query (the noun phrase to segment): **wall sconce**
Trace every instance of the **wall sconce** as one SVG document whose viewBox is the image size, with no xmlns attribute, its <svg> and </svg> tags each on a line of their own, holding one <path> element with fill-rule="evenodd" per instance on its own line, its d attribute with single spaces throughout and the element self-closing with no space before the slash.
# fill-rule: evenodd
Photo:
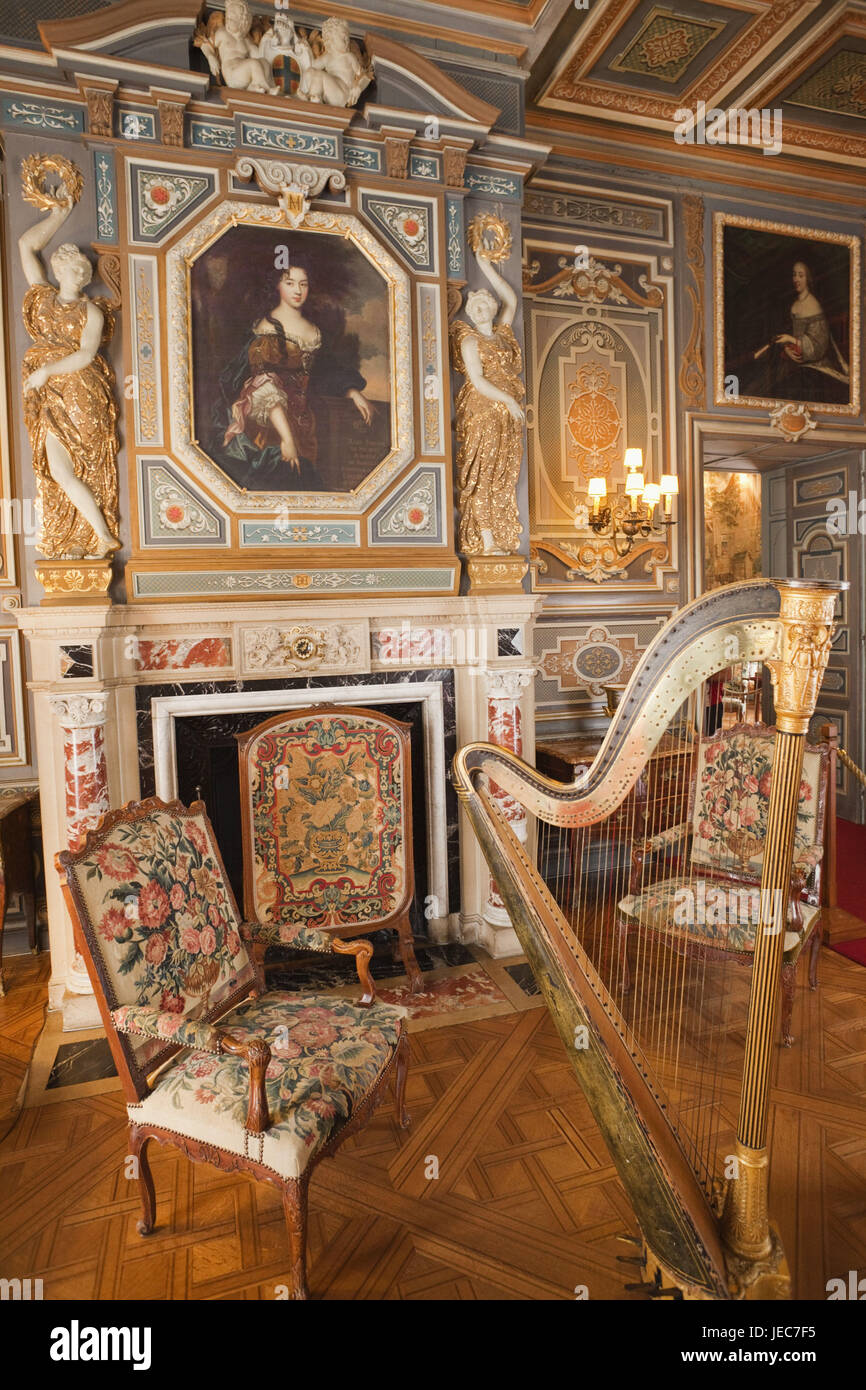
<svg viewBox="0 0 866 1390">
<path fill-rule="evenodd" d="M 674 474 L 662 474 L 659 484 L 644 481 L 642 450 L 629 447 L 625 452 L 626 477 L 624 491 L 629 505 L 607 503 L 607 486 L 603 476 L 589 479 L 587 494 L 590 505 L 588 524 L 595 535 L 613 540 L 618 558 L 622 559 L 631 551 L 637 537 L 645 539 L 653 535 L 663 535 L 673 524 L 673 499 L 678 493 L 678 480 Z M 663 510 L 656 522 L 655 509 L 661 504 Z"/>
</svg>

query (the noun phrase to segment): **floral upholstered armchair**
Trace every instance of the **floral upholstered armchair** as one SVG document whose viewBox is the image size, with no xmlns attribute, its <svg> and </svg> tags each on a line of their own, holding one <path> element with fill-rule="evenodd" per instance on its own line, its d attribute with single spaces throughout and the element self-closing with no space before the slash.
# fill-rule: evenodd
<svg viewBox="0 0 866 1390">
<path fill-rule="evenodd" d="M 365 992 L 361 1005 L 326 995 L 258 992 L 262 981 L 250 951 L 250 930 L 240 919 L 203 804 L 164 803 L 155 798 L 109 814 L 77 849 L 56 856 L 78 946 L 87 965 L 127 1102 L 131 1153 L 137 1155 L 143 1214 L 137 1230 L 144 1236 L 154 1228 L 156 1198 L 145 1149 L 151 1138 L 227 1170 L 242 1169 L 282 1191 L 290 1242 L 293 1297 L 305 1299 L 306 1192 L 312 1168 L 369 1118 L 389 1080 L 395 1080 L 400 1123 L 407 1125 L 404 1103 L 408 1058 L 403 1009 L 374 1002 L 369 970 L 370 942 L 339 942 L 314 930 L 293 928 L 291 944 L 311 951 L 340 951 L 355 955 Z"/>
<path fill-rule="evenodd" d="M 409 912 L 414 893 L 412 842 L 410 751 L 407 726 L 375 711 L 345 706 L 324 705 L 275 716 L 238 737 L 243 828 L 245 913 L 256 924 L 256 940 L 266 945 L 295 944 L 290 938 L 298 925 L 318 930 L 326 939 L 393 928 L 413 994 L 423 987 L 415 954 Z"/>
<path fill-rule="evenodd" d="M 775 729 L 741 724 L 701 740 L 690 801 L 690 818 L 633 847 L 630 892 L 617 905 L 625 990 L 629 990 L 628 937 L 633 932 L 656 932 L 687 952 L 696 952 L 708 959 L 732 957 L 746 964 L 752 960 L 760 911 L 760 887 L 774 749 Z M 806 745 L 798 808 L 781 977 L 783 1042 L 790 1047 L 796 964 L 806 944 L 811 941 L 810 986 L 816 989 L 821 915 L 826 879 L 824 872 L 825 835 L 834 833 L 826 813 L 829 785 L 835 785 L 836 727 L 825 726 L 825 743 Z"/>
</svg>

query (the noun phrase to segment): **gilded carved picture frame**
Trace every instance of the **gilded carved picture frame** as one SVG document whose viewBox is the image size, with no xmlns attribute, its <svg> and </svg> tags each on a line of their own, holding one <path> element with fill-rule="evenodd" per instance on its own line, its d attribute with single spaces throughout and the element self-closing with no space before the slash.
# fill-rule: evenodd
<svg viewBox="0 0 866 1390">
<path fill-rule="evenodd" d="M 772 409 L 789 402 L 830 415 L 849 416 L 860 414 L 860 241 L 857 236 L 720 213 L 714 215 L 714 404 Z"/>
<path fill-rule="evenodd" d="M 173 454 L 231 511 L 249 513 L 291 509 L 361 515 L 414 455 L 413 381 L 409 276 L 366 226 L 350 212 L 308 212 L 298 226 L 292 226 L 282 209 L 223 201 L 172 247 L 166 257 L 168 375 L 171 385 L 171 441 Z M 278 284 L 284 271 L 297 280 L 304 271 L 307 299 L 300 308 L 311 337 L 299 347 L 280 333 Z M 226 286 L 231 290 L 228 321 L 215 332 L 214 310 Z M 295 450 L 274 430 L 271 406 L 281 413 Z M 318 291 L 318 312 L 303 313 Z M 255 354 L 256 343 L 265 350 L 261 361 Z M 325 363 L 318 376 L 317 398 L 316 361 Z"/>
</svg>

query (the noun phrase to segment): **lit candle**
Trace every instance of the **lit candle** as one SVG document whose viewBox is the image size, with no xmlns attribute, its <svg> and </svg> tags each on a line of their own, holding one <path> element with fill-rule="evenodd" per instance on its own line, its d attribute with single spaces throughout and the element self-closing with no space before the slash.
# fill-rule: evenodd
<svg viewBox="0 0 866 1390">
<path fill-rule="evenodd" d="M 606 497 L 606 480 L 602 477 L 594 477 L 589 480 L 587 492 L 588 497 L 592 502 L 592 508 L 594 517 L 598 515 L 601 503 Z"/>
<path fill-rule="evenodd" d="M 654 509 L 660 500 L 661 494 L 660 485 L 653 483 L 647 483 L 643 491 L 643 501 L 648 509 L 649 521 L 652 522 Z"/>
<path fill-rule="evenodd" d="M 638 502 L 644 490 L 644 480 L 643 473 L 635 470 L 632 470 L 627 473 L 624 490 L 630 501 L 632 511 L 636 511 Z M 640 451 L 627 451 L 627 453 L 632 452 L 640 453 Z"/>
<path fill-rule="evenodd" d="M 672 505 L 673 497 L 678 494 L 678 480 L 676 475 L 668 474 L 662 474 L 660 485 L 661 494 L 664 500 L 664 515 L 669 518 L 672 513 Z"/>
</svg>

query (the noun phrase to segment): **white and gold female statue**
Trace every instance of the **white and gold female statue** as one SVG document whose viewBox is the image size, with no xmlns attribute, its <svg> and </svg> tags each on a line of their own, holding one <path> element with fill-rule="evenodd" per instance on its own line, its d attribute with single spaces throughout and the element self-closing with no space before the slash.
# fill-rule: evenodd
<svg viewBox="0 0 866 1390">
<path fill-rule="evenodd" d="M 23 372 L 24 408 L 41 506 L 41 533 L 36 546 L 42 555 L 54 559 L 105 558 L 118 548 L 117 409 L 114 397 L 115 375 L 98 350 L 114 335 L 114 315 L 107 300 L 82 294 L 92 277 L 92 265 L 74 244 L 62 244 L 49 259 L 57 287 L 49 283 L 39 255 L 68 217 L 81 192 L 82 178 L 75 166 L 61 157 L 32 156 L 22 162 L 24 198 L 49 212 L 19 238 L 20 258 L 29 287 L 23 302 L 23 322 L 34 344 L 25 353 Z M 44 176 L 52 170 L 61 180 L 55 192 L 47 190 Z"/>
<path fill-rule="evenodd" d="M 505 224 L 489 215 L 478 215 L 468 232 L 480 270 L 502 299 L 501 313 L 496 295 L 484 288 L 468 294 L 465 309 L 471 324 L 456 322 L 451 329 L 453 366 L 467 378 L 457 397 L 459 548 L 467 556 L 517 554 L 522 533 L 516 495 L 523 451 L 524 387 L 521 378 L 521 350 L 511 327 L 518 304 L 515 290 L 494 270 L 492 262 L 507 258 L 512 238 Z"/>
</svg>

